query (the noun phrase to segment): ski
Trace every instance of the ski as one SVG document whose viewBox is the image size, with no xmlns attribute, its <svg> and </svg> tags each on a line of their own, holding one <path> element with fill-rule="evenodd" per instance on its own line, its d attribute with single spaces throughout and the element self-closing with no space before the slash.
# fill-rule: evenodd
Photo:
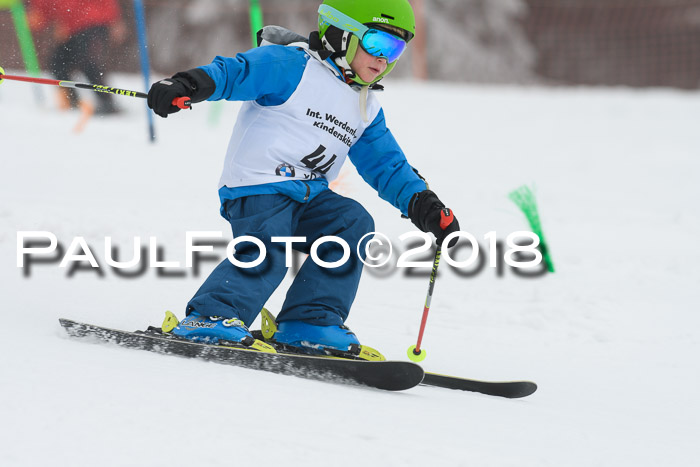
<svg viewBox="0 0 700 467">
<path fill-rule="evenodd" d="M 476 380 L 425 372 L 416 363 L 396 361 L 360 361 L 355 355 L 338 353 L 335 358 L 312 356 L 305 354 L 288 352 L 268 353 L 250 349 L 235 343 L 224 345 L 203 344 L 178 338 L 161 332 L 160 328 L 149 327 L 147 331 L 127 332 L 60 318 L 59 322 L 70 336 L 115 344 L 123 347 L 204 360 L 224 364 L 317 380 L 366 386 L 384 390 L 397 391 L 409 389 L 418 385 L 466 391 L 507 398 L 520 398 L 529 396 L 537 390 L 537 384 L 529 381 L 511 381 L 497 382 Z"/>
<path fill-rule="evenodd" d="M 507 398 L 520 398 L 529 396 L 537 390 L 537 386 L 534 382 L 526 381 L 513 381 L 497 382 L 469 379 L 433 373 L 426 372 L 421 385 L 473 392 Z M 297 353 L 296 349 L 278 345 L 274 340 L 274 334 L 277 330 L 276 317 L 264 307 L 261 312 L 262 320 L 262 330 L 252 331 L 253 336 L 257 339 L 262 340 L 285 352 Z M 358 350 L 354 352 L 332 351 L 328 353 L 338 358 L 358 359 Z"/>
<path fill-rule="evenodd" d="M 496 396 L 508 398 L 519 398 L 526 397 L 534 393 L 537 389 L 537 384 L 530 381 L 509 381 L 497 382 L 476 380 L 425 372 L 425 376 L 421 384 L 425 386 L 431 386 L 479 393 L 492 396 Z"/>
<path fill-rule="evenodd" d="M 111 329 L 61 318 L 59 322 L 71 337 L 116 344 L 123 347 L 204 360 L 223 364 L 322 381 L 346 384 L 362 385 L 383 390 L 396 391 L 409 389 L 418 385 L 423 380 L 424 372 L 420 366 L 411 362 L 393 361 L 369 361 L 322 357 L 284 353 L 269 353 L 235 346 L 204 344 L 186 340 L 162 333 L 157 328 L 146 331 L 131 332 Z"/>
</svg>

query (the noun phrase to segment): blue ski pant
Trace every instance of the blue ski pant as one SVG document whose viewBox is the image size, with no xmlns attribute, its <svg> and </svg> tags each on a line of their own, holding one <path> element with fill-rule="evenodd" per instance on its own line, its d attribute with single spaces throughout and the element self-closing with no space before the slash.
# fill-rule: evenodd
<svg viewBox="0 0 700 467">
<path fill-rule="evenodd" d="M 278 321 L 301 320 L 318 325 L 342 325 L 346 320 L 358 287 L 363 265 L 357 255 L 357 246 L 363 236 L 374 230 L 374 221 L 368 212 L 356 201 L 341 196 L 330 190 L 325 190 L 306 203 L 301 203 L 281 194 L 254 195 L 227 201 L 224 206 L 224 214 L 231 225 L 234 238 L 244 236 L 256 237 L 265 245 L 266 257 L 260 265 L 252 268 L 236 267 L 227 257 L 214 270 L 189 302 L 187 309 L 188 315 L 194 311 L 204 316 L 238 317 L 249 327 L 253 322 L 270 296 L 276 289 L 287 273 L 285 242 L 271 242 L 271 237 L 305 237 L 305 241 L 292 243 L 292 249 L 308 254 L 313 243 L 321 237 L 336 236 L 346 241 L 350 248 L 350 256 L 345 264 L 337 268 L 326 268 L 307 257 L 289 288 L 282 308 L 278 315 Z M 319 245 L 317 252 L 319 259 L 329 263 L 340 260 L 343 255 L 342 246 L 332 240 Z M 250 241 L 236 244 L 234 256 L 240 262 L 253 262 L 260 256 L 260 249 Z M 360 249 L 364 260 L 364 247 Z M 362 240 L 363 246 L 370 237 Z"/>
</svg>

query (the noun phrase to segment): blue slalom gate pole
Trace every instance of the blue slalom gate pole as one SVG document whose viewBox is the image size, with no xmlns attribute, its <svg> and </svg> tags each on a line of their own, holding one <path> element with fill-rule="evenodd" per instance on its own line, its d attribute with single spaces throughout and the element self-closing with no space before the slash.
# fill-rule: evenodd
<svg viewBox="0 0 700 467">
<path fill-rule="evenodd" d="M 143 0 L 134 0 L 134 7 L 137 32 L 139 47 L 140 62 L 145 82 L 145 89 L 147 93 L 150 86 L 150 63 L 147 46 L 146 26 Z M 146 107 L 149 130 L 149 134 L 151 142 L 155 141 L 154 119 L 153 114 L 148 107 Z"/>
</svg>

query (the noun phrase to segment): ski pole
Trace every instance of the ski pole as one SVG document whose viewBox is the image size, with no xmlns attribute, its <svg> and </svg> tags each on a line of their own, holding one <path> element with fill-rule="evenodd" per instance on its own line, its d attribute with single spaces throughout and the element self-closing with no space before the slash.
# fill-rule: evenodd
<svg viewBox="0 0 700 467">
<path fill-rule="evenodd" d="M 147 93 L 123 89 L 104 85 L 81 83 L 72 81 L 30 77 L 24 76 L 6 75 L 1 66 L 0 68 L 0 85 L 5 79 L 10 80 L 28 82 L 38 84 L 52 85 L 67 88 L 71 88 L 84 89 L 92 91 L 113 94 L 119 96 L 126 96 L 146 99 L 148 97 Z M 172 105 L 176 106 L 182 109 L 187 109 L 191 108 L 191 97 L 179 97 L 172 100 Z"/>
<path fill-rule="evenodd" d="M 438 243 L 431 272 L 428 291 L 426 299 L 417 341 L 416 345 L 410 346 L 407 351 L 408 358 L 415 362 L 420 362 L 426 358 L 426 351 L 421 349 L 421 345 L 430 307 L 436 277 L 441 255 L 441 245 Z M 450 208 L 444 208 L 441 212 L 441 217 L 440 226 L 443 230 L 451 223 L 454 218 Z"/>
</svg>

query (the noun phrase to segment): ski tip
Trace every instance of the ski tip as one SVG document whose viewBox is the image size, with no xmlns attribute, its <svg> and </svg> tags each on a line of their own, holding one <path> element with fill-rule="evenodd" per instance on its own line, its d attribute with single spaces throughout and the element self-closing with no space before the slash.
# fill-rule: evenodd
<svg viewBox="0 0 700 467">
<path fill-rule="evenodd" d="M 521 391 L 517 392 L 513 398 L 520 398 L 529 396 L 536 392 L 539 386 L 534 382 L 530 381 L 523 381 L 522 387 Z"/>
<path fill-rule="evenodd" d="M 422 383 L 423 385 L 440 387 L 450 389 L 481 393 L 488 395 L 513 399 L 526 397 L 534 393 L 538 388 L 537 384 L 531 381 L 524 380 L 518 381 L 488 381 L 469 379 L 427 372 Z"/>
<path fill-rule="evenodd" d="M 5 80 L 1 77 L 5 75 L 5 71 L 0 65 L 0 83 L 1 85 L 4 81 Z"/>
<path fill-rule="evenodd" d="M 523 398 L 531 395 L 536 392 L 538 388 L 537 384 L 531 381 L 516 381 L 508 383 L 505 383 L 510 385 L 503 387 L 503 394 L 499 394 L 503 397 L 514 399 Z"/>
<path fill-rule="evenodd" d="M 371 365 L 378 364 L 381 366 L 363 367 L 367 370 L 372 367 L 374 371 L 365 373 L 365 380 L 360 382 L 362 384 L 384 390 L 393 391 L 401 391 L 413 388 L 421 383 L 425 375 L 423 369 L 418 365 L 410 362 L 400 361 L 384 361 L 380 362 L 362 362 L 363 365 Z"/>
</svg>

